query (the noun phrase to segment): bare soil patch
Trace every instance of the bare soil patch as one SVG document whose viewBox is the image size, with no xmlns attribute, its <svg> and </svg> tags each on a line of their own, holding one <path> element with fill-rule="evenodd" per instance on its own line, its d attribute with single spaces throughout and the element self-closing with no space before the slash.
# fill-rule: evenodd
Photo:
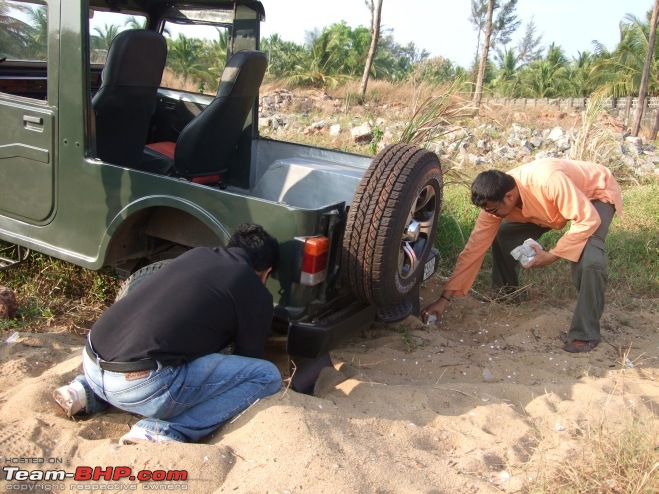
<svg viewBox="0 0 659 494">
<path fill-rule="evenodd" d="M 138 418 L 116 410 L 82 418 L 67 419 L 51 398 L 51 391 L 79 373 L 84 337 L 50 327 L 46 333 L 24 335 L 18 342 L 0 345 L 0 441 L 3 466 L 13 458 L 42 458 L 63 462 L 54 466 L 72 473 L 77 466 L 128 466 L 135 470 L 187 470 L 189 480 L 169 484 L 187 487 L 190 492 L 318 493 L 429 492 L 519 492 L 558 469 L 566 459 L 577 459 L 593 445 L 590 439 L 596 430 L 625 431 L 632 422 L 643 424 L 656 440 L 656 416 L 659 405 L 658 369 L 659 317 L 651 301 L 638 302 L 647 309 L 628 311 L 608 305 L 604 317 L 604 342 L 589 354 L 565 354 L 558 334 L 568 326 L 573 307 L 552 307 L 537 299 L 514 306 L 483 302 L 471 296 L 456 300 L 437 326 L 426 326 L 413 316 L 394 324 L 375 324 L 332 353 L 335 367 L 324 370 L 313 397 L 286 389 L 260 402 L 199 444 L 118 446 L 117 441 Z M 285 373 L 289 372 L 282 338 L 272 340 L 268 353 Z M 434 276 L 421 292 L 425 304 L 440 293 L 442 282 Z M 65 488 L 113 482 L 76 482 L 67 478 Z M 45 466 L 37 464 L 14 465 L 31 471 Z M 0 481 L 4 490 L 12 482 Z"/>
</svg>

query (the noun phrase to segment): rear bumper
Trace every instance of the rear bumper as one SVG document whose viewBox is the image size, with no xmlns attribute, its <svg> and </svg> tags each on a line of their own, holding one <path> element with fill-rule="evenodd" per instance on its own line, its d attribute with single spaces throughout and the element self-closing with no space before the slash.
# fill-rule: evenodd
<svg viewBox="0 0 659 494">
<path fill-rule="evenodd" d="M 290 321 L 287 342 L 287 352 L 290 356 L 315 359 L 327 353 L 347 338 L 354 335 L 375 320 L 376 307 L 363 302 L 354 300 L 336 310 L 327 312 L 311 322 L 300 322 Z"/>
<path fill-rule="evenodd" d="M 311 321 L 290 321 L 288 327 L 287 352 L 291 360 L 292 372 L 291 380 L 293 389 L 303 393 L 313 393 L 315 383 L 323 368 L 332 365 L 329 352 L 351 336 L 355 336 L 362 329 L 368 326 L 378 318 L 385 321 L 394 321 L 399 320 L 411 314 L 419 315 L 420 310 L 418 285 L 408 295 L 400 307 L 390 308 L 389 313 L 378 312 L 376 307 L 346 295 L 336 300 L 316 313 Z M 438 252 L 434 247 L 431 255 L 426 262 L 423 280 L 427 279 L 437 270 Z"/>
</svg>

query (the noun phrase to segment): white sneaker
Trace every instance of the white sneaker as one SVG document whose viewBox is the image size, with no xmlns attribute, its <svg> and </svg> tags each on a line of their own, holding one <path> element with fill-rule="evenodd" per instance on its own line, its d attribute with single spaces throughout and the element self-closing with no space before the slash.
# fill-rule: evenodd
<svg viewBox="0 0 659 494">
<path fill-rule="evenodd" d="M 61 407 L 68 417 L 71 417 L 77 413 L 84 410 L 87 403 L 85 390 L 82 384 L 76 380 L 67 385 L 54 390 L 53 397 L 57 404 Z"/>
<path fill-rule="evenodd" d="M 128 433 L 121 437 L 119 440 L 119 445 L 129 445 L 147 442 L 159 443 L 174 442 L 180 442 L 168 436 L 158 434 L 141 427 L 133 426 Z"/>
</svg>

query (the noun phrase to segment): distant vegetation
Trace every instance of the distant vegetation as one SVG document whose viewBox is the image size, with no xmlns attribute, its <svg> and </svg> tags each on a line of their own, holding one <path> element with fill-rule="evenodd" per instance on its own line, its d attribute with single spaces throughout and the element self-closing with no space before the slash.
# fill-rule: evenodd
<svg viewBox="0 0 659 494">
<path fill-rule="evenodd" d="M 401 46 L 386 32 L 380 40 L 372 71 L 373 82 L 365 105 L 357 105 L 356 89 L 369 45 L 370 31 L 363 27 L 352 28 L 340 22 L 310 34 L 303 46 L 285 40 L 276 34 L 262 40 L 262 49 L 270 59 L 267 87 L 286 85 L 327 89 L 339 86 L 345 95 L 341 112 L 347 119 L 358 114 L 377 120 L 387 103 L 406 101 L 413 110 L 397 138 L 422 145 L 453 129 L 453 121 L 464 128 L 474 124 L 470 99 L 454 98 L 473 82 L 474 72 L 441 58 L 432 58 L 413 44 Z M 578 59 L 568 61 L 559 46 L 539 47 L 532 24 L 527 30 L 527 46 L 508 47 L 495 37 L 501 45 L 488 69 L 485 90 L 492 96 L 564 97 L 589 95 L 598 91 L 620 96 L 636 96 L 647 48 L 649 21 L 628 17 L 621 23 L 619 43 L 611 53 L 600 47 L 594 53 L 583 52 Z M 0 283 L 16 290 L 21 308 L 18 318 L 0 325 L 0 329 L 33 328 L 62 322 L 74 330 L 87 326 L 113 299 L 118 283 L 111 271 L 92 272 L 34 252 L 23 266 L 0 274 Z M 624 222 L 615 220 L 611 235 L 611 293 L 618 304 L 630 304 L 635 297 L 657 298 L 657 202 L 652 200 L 659 192 L 656 181 L 625 189 L 626 216 Z M 227 45 L 226 31 L 218 30 L 216 38 L 202 40 L 167 35 L 169 50 L 169 76 L 194 91 L 213 92 L 224 62 Z M 449 155 L 442 157 L 447 185 L 437 244 L 442 248 L 441 274 L 448 274 L 473 224 L 476 211 L 467 200 L 462 182 L 467 183 L 471 177 L 453 174 Z M 0 57 L 10 53 L 16 58 L 44 60 L 46 23 L 42 8 L 25 7 L 21 13 L 24 23 L 11 16 L 5 0 L 0 1 Z M 557 273 L 546 268 L 529 281 L 541 290 L 548 303 L 560 303 L 572 294 L 565 286 L 555 282 Z M 125 26 L 108 25 L 92 28 L 92 53 L 103 54 L 118 31 L 141 26 L 137 19 L 130 18 Z M 297 138 L 313 139 L 309 144 L 330 147 L 338 145 L 334 137 L 324 134 L 305 136 L 292 127 Z M 649 94 L 659 94 L 659 62 L 655 50 Z M 600 142 L 599 136 L 586 129 L 579 144 L 584 152 Z M 500 113 L 491 117 L 495 122 L 510 123 L 510 117 Z M 372 143 L 349 151 L 373 154 Z M 296 112 L 311 122 L 318 115 L 308 115 L 308 108 Z M 486 281 L 479 279 L 476 288 L 486 287 Z M 587 111 L 583 121 L 589 123 Z"/>
<path fill-rule="evenodd" d="M 526 27 L 523 37 L 516 45 L 511 44 L 512 34 L 520 24 L 514 12 L 516 0 L 502 4 L 502 14 L 496 19 L 484 82 L 484 95 L 493 97 L 532 98 L 586 97 L 595 93 L 618 97 L 638 95 L 649 40 L 651 11 L 642 19 L 628 14 L 620 23 L 620 39 L 612 51 L 595 41 L 591 50 L 586 49 L 570 60 L 560 45 L 553 43 L 544 46 L 532 20 Z M 335 88 L 346 81 L 361 78 L 367 58 L 371 36 L 369 27 L 360 26 L 353 28 L 342 22 L 308 33 L 304 44 L 284 40 L 278 33 L 262 38 L 261 48 L 269 58 L 267 81 L 280 80 L 291 86 Z M 479 54 L 475 54 L 473 67 L 462 67 L 443 57 L 430 57 L 428 52 L 412 43 L 402 45 L 396 42 L 392 33 L 385 30 L 380 37 L 370 76 L 372 80 L 442 84 L 475 80 Z M 217 38 L 210 40 L 190 40 L 180 33 L 177 37 L 168 36 L 169 69 L 197 90 L 212 93 L 216 90 L 227 49 L 226 32 L 219 30 Z M 46 25 L 45 7 L 15 3 L 0 0 L 0 56 L 9 53 L 18 58 L 37 59 L 39 52 L 45 53 Z M 142 26 L 136 19 L 130 19 L 124 26 L 108 25 L 93 28 L 92 50 L 106 51 L 112 39 L 119 31 Z M 659 95 L 659 51 L 655 49 L 649 79 L 648 95 Z M 479 42 L 482 35 L 483 10 L 486 0 L 472 0 L 472 16 L 470 20 L 478 32 Z M 25 23 L 8 14 L 18 5 Z"/>
</svg>

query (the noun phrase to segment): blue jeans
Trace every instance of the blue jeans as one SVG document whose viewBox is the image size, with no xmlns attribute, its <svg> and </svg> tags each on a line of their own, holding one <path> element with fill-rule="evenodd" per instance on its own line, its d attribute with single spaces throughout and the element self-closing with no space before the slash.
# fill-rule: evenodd
<svg viewBox="0 0 659 494">
<path fill-rule="evenodd" d="M 146 417 L 134 425 L 150 431 L 155 435 L 165 436 L 178 441 L 196 441 L 218 428 L 225 422 L 247 408 L 259 399 L 276 393 L 281 387 L 281 376 L 276 366 L 269 361 L 235 355 L 211 354 L 175 367 L 158 365 L 157 369 L 149 371 L 149 375 L 133 380 L 126 380 L 127 374 L 102 370 L 83 348 L 83 366 L 84 374 L 76 377 L 85 389 L 87 401 L 86 413 L 94 413 L 106 409 L 109 403 L 119 409 Z"/>
</svg>

